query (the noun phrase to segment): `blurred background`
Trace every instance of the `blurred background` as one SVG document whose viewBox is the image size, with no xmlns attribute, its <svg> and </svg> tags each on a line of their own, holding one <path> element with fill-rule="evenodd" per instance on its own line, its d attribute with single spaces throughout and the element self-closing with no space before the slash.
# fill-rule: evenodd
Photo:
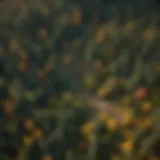
<svg viewBox="0 0 160 160">
<path fill-rule="evenodd" d="M 159 125 L 160 117 L 160 34 L 160 15 L 158 1 L 142 0 L 120 0 L 31 0 L 1 0 L 0 3 L 0 159 L 5 160 L 118 160 L 160 160 L 160 129 Z"/>
</svg>

